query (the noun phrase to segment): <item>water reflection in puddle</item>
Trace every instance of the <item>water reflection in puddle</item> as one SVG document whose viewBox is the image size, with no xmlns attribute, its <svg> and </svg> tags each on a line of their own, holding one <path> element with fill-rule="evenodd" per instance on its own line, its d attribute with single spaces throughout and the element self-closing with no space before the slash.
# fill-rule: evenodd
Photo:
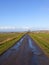
<svg viewBox="0 0 49 65">
<path fill-rule="evenodd" d="M 31 42 L 33 41 L 29 38 L 28 37 L 29 41 L 29 45 L 32 50 L 33 54 L 40 55 L 42 54 L 38 48 L 34 45 L 34 42 Z"/>
</svg>

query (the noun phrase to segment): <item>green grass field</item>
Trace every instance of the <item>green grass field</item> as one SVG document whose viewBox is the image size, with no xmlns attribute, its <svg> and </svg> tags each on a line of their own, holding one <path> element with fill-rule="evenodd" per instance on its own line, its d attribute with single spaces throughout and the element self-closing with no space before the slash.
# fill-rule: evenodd
<svg viewBox="0 0 49 65">
<path fill-rule="evenodd" d="M 33 41 L 34 39 L 35 41 L 44 52 L 48 57 L 49 55 L 49 33 L 45 33 L 39 32 L 41 33 L 33 32 L 35 33 L 30 33 L 28 34 L 32 37 Z"/>
<path fill-rule="evenodd" d="M 16 42 L 26 33 L 0 33 L 0 55 L 3 53 L 9 48 L 15 44 L 15 42 Z"/>
</svg>

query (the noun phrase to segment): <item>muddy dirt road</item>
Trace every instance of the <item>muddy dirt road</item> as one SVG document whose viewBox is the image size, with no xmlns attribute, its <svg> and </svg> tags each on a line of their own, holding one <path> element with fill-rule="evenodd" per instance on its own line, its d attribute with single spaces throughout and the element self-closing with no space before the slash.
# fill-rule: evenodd
<svg viewBox="0 0 49 65">
<path fill-rule="evenodd" d="M 21 40 L 8 50 L 2 55 L 0 57 L 0 65 L 49 65 L 49 59 L 38 46 L 28 35 L 25 35 Z"/>
</svg>

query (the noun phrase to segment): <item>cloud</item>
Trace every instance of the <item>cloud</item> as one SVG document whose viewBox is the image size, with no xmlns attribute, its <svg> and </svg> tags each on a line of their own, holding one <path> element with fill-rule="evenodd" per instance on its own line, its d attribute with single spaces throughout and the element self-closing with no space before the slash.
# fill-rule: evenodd
<svg viewBox="0 0 49 65">
<path fill-rule="evenodd" d="M 23 27 L 20 29 L 29 30 L 29 27 Z"/>
<path fill-rule="evenodd" d="M 9 29 L 16 29 L 16 27 L 9 27 L 5 26 L 3 27 L 4 26 L 0 27 L 0 30 L 3 30 L 6 29 L 4 30 Z"/>
<path fill-rule="evenodd" d="M 0 31 L 27 31 L 31 29 L 28 27 L 20 27 L 8 26 L 1 26 L 0 29 Z"/>
</svg>

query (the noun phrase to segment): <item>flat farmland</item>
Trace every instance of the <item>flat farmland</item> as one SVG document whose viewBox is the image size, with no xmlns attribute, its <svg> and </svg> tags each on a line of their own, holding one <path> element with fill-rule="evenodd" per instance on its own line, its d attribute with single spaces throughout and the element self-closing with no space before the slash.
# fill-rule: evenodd
<svg viewBox="0 0 49 65">
<path fill-rule="evenodd" d="M 33 40 L 38 44 L 36 45 L 40 45 L 39 46 L 44 52 L 48 57 L 49 55 L 49 33 L 45 32 L 44 33 L 42 32 L 31 32 L 33 33 L 29 33 L 29 34 Z"/>
<path fill-rule="evenodd" d="M 16 42 L 25 34 L 23 33 L 0 33 L 0 55 L 3 53 L 9 48 L 15 44 L 15 42 Z"/>
</svg>

